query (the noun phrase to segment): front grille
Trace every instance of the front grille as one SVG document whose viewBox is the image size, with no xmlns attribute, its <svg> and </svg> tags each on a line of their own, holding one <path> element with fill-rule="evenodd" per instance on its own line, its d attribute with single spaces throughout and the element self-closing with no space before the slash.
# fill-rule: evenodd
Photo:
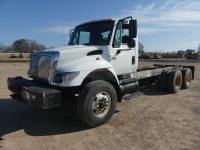
<svg viewBox="0 0 200 150">
<path fill-rule="evenodd" d="M 50 56 L 49 56 L 33 55 L 31 58 L 30 63 L 30 67 L 29 74 L 33 76 L 34 77 L 38 77 L 44 79 L 48 79 L 50 66 L 51 60 Z"/>
<path fill-rule="evenodd" d="M 38 76 L 38 62 L 40 57 L 37 55 L 32 55 L 30 61 L 30 63 L 29 74 L 36 77 Z"/>
<path fill-rule="evenodd" d="M 48 79 L 49 74 L 50 64 L 51 60 L 49 56 L 41 56 L 38 63 L 38 77 Z"/>
</svg>

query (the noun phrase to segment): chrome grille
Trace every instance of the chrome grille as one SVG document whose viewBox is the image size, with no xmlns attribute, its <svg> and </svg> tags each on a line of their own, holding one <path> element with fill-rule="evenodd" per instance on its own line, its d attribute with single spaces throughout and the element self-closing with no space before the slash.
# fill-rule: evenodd
<svg viewBox="0 0 200 150">
<path fill-rule="evenodd" d="M 50 64 L 51 60 L 49 56 L 41 56 L 38 63 L 38 77 L 48 79 L 49 74 Z"/>
<path fill-rule="evenodd" d="M 30 61 L 30 63 L 29 74 L 36 77 L 38 76 L 38 62 L 40 57 L 37 55 L 32 55 Z"/>
<path fill-rule="evenodd" d="M 31 58 L 30 63 L 30 67 L 29 74 L 33 76 L 33 77 L 37 77 L 45 79 L 48 79 L 50 66 L 51 61 L 51 57 L 49 56 L 33 55 Z"/>
</svg>

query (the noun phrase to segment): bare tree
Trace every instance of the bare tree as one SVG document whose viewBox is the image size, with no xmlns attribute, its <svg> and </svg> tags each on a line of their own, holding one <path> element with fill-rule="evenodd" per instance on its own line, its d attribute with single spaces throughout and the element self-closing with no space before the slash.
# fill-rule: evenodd
<svg viewBox="0 0 200 150">
<path fill-rule="evenodd" d="M 144 46 L 140 41 L 139 43 L 139 54 L 145 53 L 144 52 Z"/>
<path fill-rule="evenodd" d="M 197 49 L 198 51 L 199 53 L 200 51 L 200 43 Z"/>
<path fill-rule="evenodd" d="M 6 47 L 7 46 L 4 46 L 1 42 L 0 44 L 0 52 L 1 52 L 5 51 Z"/>
</svg>

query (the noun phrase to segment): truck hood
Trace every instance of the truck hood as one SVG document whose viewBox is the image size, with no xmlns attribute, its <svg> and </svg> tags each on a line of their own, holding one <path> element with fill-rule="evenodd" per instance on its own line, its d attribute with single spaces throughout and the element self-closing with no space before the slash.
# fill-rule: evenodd
<svg viewBox="0 0 200 150">
<path fill-rule="evenodd" d="M 50 79 L 54 71 L 55 67 L 59 70 L 65 71 L 69 71 L 71 67 L 74 70 L 76 70 L 75 65 L 72 64 L 78 64 L 78 66 L 83 66 L 80 64 L 83 64 L 87 62 L 98 61 L 93 57 L 89 57 L 93 55 L 98 55 L 102 54 L 102 51 L 100 47 L 96 46 L 88 46 L 80 45 L 78 46 L 66 46 L 66 47 L 50 49 L 37 52 L 31 54 L 30 63 L 30 67 L 28 73 L 32 78 L 38 79 L 42 81 L 49 82 Z M 83 70 L 88 65 L 83 65 L 84 67 L 80 68 Z M 105 64 L 104 62 L 100 64 Z M 94 66 L 94 65 L 95 64 L 91 65 Z"/>
<path fill-rule="evenodd" d="M 96 50 L 100 50 L 100 47 L 96 46 L 91 46 L 79 45 L 77 46 L 68 46 L 59 48 L 55 48 L 50 50 L 45 50 L 42 52 L 48 51 L 46 52 L 51 51 L 56 51 L 60 53 L 59 61 L 66 60 L 71 60 L 85 56 L 88 52 L 94 51 Z"/>
</svg>

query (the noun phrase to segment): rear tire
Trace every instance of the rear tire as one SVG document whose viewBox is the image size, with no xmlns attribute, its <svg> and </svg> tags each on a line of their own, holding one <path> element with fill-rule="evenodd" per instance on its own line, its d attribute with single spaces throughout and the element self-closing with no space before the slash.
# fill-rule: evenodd
<svg viewBox="0 0 200 150">
<path fill-rule="evenodd" d="M 167 88 L 168 82 L 168 77 L 169 71 L 165 70 L 161 73 L 161 82 L 160 80 L 161 89 L 164 91 L 168 91 L 168 86 Z"/>
<path fill-rule="evenodd" d="M 109 83 L 105 81 L 104 81 L 96 80 L 98 81 L 93 81 L 85 85 L 80 92 L 76 107 L 77 113 L 80 119 L 85 123 L 90 126 L 95 127 L 101 125 L 105 123 L 111 118 L 115 111 L 116 107 L 117 99 L 117 95 L 115 90 L 113 86 Z"/>
<path fill-rule="evenodd" d="M 173 70 L 169 73 L 168 80 L 168 91 L 172 93 L 176 93 L 179 92 L 180 88 L 181 90 L 182 82 L 182 74 L 180 70 Z"/>
<path fill-rule="evenodd" d="M 182 89 L 186 89 L 189 88 L 191 80 L 192 80 L 192 73 L 191 69 L 187 68 L 185 68 L 181 71 L 182 73 Z"/>
</svg>

